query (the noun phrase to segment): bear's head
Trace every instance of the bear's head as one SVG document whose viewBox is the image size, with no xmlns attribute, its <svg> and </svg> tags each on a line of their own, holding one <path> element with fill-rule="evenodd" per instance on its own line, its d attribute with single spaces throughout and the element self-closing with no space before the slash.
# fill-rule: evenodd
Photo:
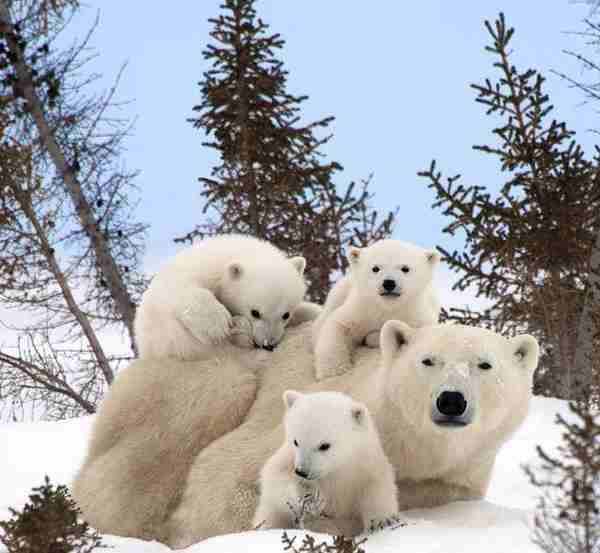
<svg viewBox="0 0 600 553">
<path fill-rule="evenodd" d="M 501 443 L 521 424 L 526 416 L 531 395 L 533 373 L 538 364 L 539 348 L 536 339 L 529 335 L 521 335 L 508 339 L 490 330 L 455 324 L 444 324 L 414 329 L 399 321 L 387 321 L 382 329 L 380 337 L 382 362 L 378 376 L 378 391 L 400 415 L 405 424 L 418 434 L 431 437 L 441 446 L 457 439 L 462 444 L 482 444 L 486 435 Z M 469 434 L 476 438 L 470 441 Z"/>
<path fill-rule="evenodd" d="M 284 420 L 287 444 L 294 453 L 294 469 L 297 477 L 308 480 L 319 480 L 331 474 L 356 460 L 356 447 L 364 445 L 371 431 L 369 427 L 373 424 L 366 406 L 341 393 L 335 392 L 321 392 L 306 394 L 288 389 L 283 395 L 286 412 Z"/>
<path fill-rule="evenodd" d="M 403 298 L 417 295 L 431 283 L 434 269 L 442 258 L 436 250 L 427 250 L 417 246 L 396 240 L 388 239 L 378 241 L 366 248 L 349 247 L 348 256 L 351 278 L 361 292 L 389 306 Z"/>
<path fill-rule="evenodd" d="M 221 299 L 233 315 L 244 316 L 252 325 L 252 338 L 256 347 L 271 350 L 282 340 L 285 329 L 295 310 L 303 300 L 306 290 L 306 286 L 303 276 L 306 260 L 302 257 L 294 257 L 275 263 L 266 263 L 258 259 L 253 263 L 232 262 L 227 266 L 223 284 L 221 288 Z"/>
</svg>

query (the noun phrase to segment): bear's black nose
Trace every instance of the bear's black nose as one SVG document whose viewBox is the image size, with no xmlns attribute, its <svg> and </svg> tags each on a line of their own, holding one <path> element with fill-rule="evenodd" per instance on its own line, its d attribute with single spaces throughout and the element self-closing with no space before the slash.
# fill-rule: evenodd
<svg viewBox="0 0 600 553">
<path fill-rule="evenodd" d="M 261 348 L 264 349 L 268 351 L 273 351 L 275 349 L 275 345 L 265 345 Z"/>
<path fill-rule="evenodd" d="M 383 288 L 388 292 L 390 292 L 394 290 L 396 286 L 396 282 L 394 280 L 390 279 L 385 279 L 382 284 L 383 284 Z"/>
<path fill-rule="evenodd" d="M 461 416 L 466 410 L 467 406 L 467 402 L 461 392 L 451 391 L 443 391 L 437 399 L 436 406 L 441 414 L 451 417 Z"/>
<path fill-rule="evenodd" d="M 308 477 L 308 473 L 303 471 L 300 469 L 296 468 L 295 471 L 296 475 L 300 476 L 302 478 L 306 478 Z"/>
</svg>

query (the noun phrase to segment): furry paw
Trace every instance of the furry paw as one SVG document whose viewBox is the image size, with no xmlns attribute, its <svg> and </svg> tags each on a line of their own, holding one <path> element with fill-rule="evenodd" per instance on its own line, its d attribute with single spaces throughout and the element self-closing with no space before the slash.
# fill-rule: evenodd
<svg viewBox="0 0 600 553">
<path fill-rule="evenodd" d="M 207 290 L 200 290 L 194 294 L 192 299 L 181 311 L 178 316 L 179 320 L 196 339 L 202 343 L 210 344 L 219 343 L 229 336 L 232 325 L 232 317 L 228 310 Z"/>
<path fill-rule="evenodd" d="M 365 346 L 372 348 L 378 349 L 380 346 L 380 330 L 370 332 L 365 338 L 363 342 Z"/>
<path fill-rule="evenodd" d="M 230 339 L 231 343 L 239 347 L 246 348 L 254 348 L 254 342 L 252 332 L 252 326 L 250 322 L 246 317 L 240 316 L 232 316 L 232 324 L 230 332 Z"/>
<path fill-rule="evenodd" d="M 380 519 L 370 519 L 369 527 L 365 529 L 365 533 L 370 534 L 387 529 L 394 529 L 404 527 L 408 525 L 408 522 L 398 514 L 396 514 Z"/>
<path fill-rule="evenodd" d="M 322 307 L 314 303 L 308 302 L 302 302 L 296 309 L 293 313 L 291 319 L 287 325 L 291 327 L 296 326 L 304 322 L 311 321 L 315 320 L 321 313 Z"/>
<path fill-rule="evenodd" d="M 294 526 L 303 530 L 305 524 L 308 520 L 322 518 L 327 518 L 327 516 L 324 512 L 325 503 L 318 490 L 314 490 L 306 493 L 294 502 L 288 502 L 287 505 L 291 512 L 293 519 Z"/>
</svg>

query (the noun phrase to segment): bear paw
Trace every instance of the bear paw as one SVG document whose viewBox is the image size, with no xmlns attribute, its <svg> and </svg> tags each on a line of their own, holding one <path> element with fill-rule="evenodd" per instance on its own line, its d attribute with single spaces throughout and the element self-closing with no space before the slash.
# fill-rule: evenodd
<svg viewBox="0 0 600 553">
<path fill-rule="evenodd" d="M 232 323 L 230 333 L 230 339 L 231 343 L 239 347 L 246 348 L 254 348 L 254 342 L 252 332 L 252 326 L 250 322 L 246 317 L 240 316 L 232 316 Z"/>
<path fill-rule="evenodd" d="M 232 317 L 226 307 L 216 300 L 208 290 L 205 295 L 200 291 L 194 295 L 193 301 L 189 302 L 181 312 L 178 317 L 180 321 L 195 338 L 202 343 L 208 344 L 213 343 L 219 343 L 229 336 L 232 325 Z"/>
<path fill-rule="evenodd" d="M 380 518 L 370 519 L 369 527 L 365 529 L 365 533 L 370 534 L 387 529 L 394 529 L 404 527 L 408 525 L 408 523 L 404 518 L 397 514 L 391 515 L 384 518 Z"/>
</svg>

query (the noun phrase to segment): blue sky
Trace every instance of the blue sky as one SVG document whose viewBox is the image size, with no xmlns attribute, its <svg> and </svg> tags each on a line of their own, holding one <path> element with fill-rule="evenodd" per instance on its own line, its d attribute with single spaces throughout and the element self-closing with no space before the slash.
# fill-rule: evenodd
<svg viewBox="0 0 600 553">
<path fill-rule="evenodd" d="M 590 152 L 596 137 L 587 129 L 600 126 L 593 107 L 582 105 L 582 96 L 550 72 L 551 68 L 580 77 L 581 67 L 561 51 L 584 46 L 565 32 L 579 29 L 590 8 L 564 0 L 510 0 L 394 2 L 290 1 L 258 0 L 258 14 L 287 41 L 280 55 L 290 73 L 289 91 L 310 96 L 303 113 L 307 120 L 334 115 L 333 140 L 327 145 L 326 154 L 346 168 L 338 181 L 342 185 L 373 172 L 374 205 L 383 210 L 399 204 L 400 212 L 394 237 L 426 246 L 437 244 L 460 249 L 461 237 L 451 239 L 441 233 L 445 221 L 439 210 L 432 210 L 433 194 L 415 174 L 435 157 L 440 168 L 450 173 L 462 172 L 465 182 L 483 184 L 495 190 L 502 180 L 497 163 L 472 150 L 472 145 L 490 141 L 493 122 L 474 101 L 475 94 L 468 85 L 493 75 L 492 56 L 483 50 L 489 39 L 482 23 L 502 10 L 516 30 L 513 61 L 520 67 L 536 67 L 548 77 L 547 88 L 556 107 L 556 117 L 566 120 Z M 198 82 L 207 66 L 201 54 L 210 37 L 207 19 L 219 13 L 219 0 L 182 0 L 168 4 L 95 0 L 88 2 L 89 9 L 68 31 L 82 34 L 98 9 L 101 21 L 92 43 L 101 53 L 91 66 L 105 77 L 100 81 L 107 87 L 123 62 L 128 63 L 120 88 L 119 98 L 133 101 L 127 108 L 127 114 L 137 118 L 135 133 L 129 138 L 125 164 L 142 172 L 138 180 L 141 191 L 138 217 L 151 224 L 146 264 L 150 269 L 178 248 L 171 240 L 192 229 L 202 216 L 197 177 L 208 175 L 216 157 L 200 144 L 204 137 L 186 121 L 199 99 Z"/>
</svg>

